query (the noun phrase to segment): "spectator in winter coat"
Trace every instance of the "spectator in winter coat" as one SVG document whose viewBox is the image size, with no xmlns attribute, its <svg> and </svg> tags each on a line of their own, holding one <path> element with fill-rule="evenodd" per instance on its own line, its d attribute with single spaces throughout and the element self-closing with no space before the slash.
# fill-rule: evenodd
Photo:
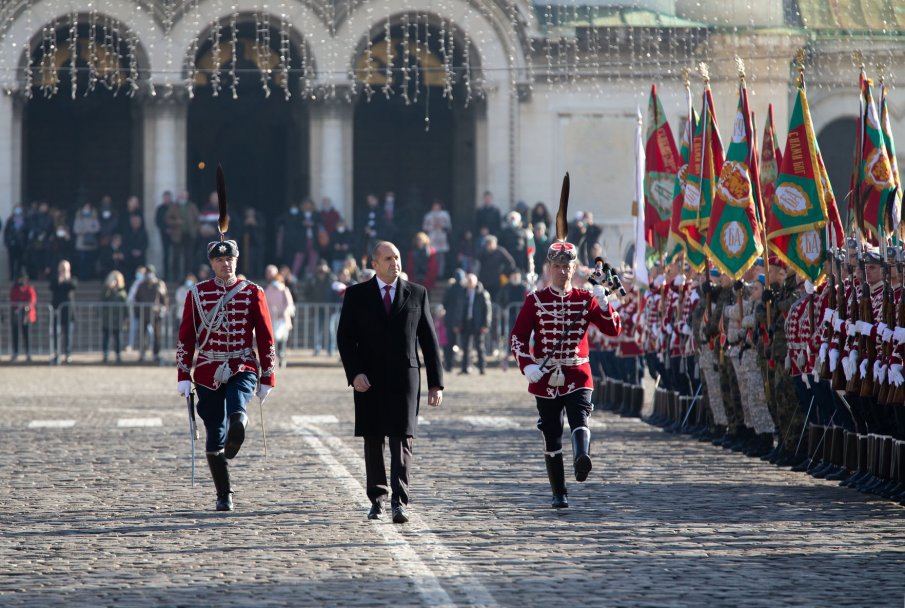
<svg viewBox="0 0 905 608">
<path fill-rule="evenodd" d="M 419 231 L 413 238 L 413 246 L 408 255 L 405 269 L 411 281 L 422 285 L 430 291 L 435 286 L 438 270 L 437 254 L 433 247 L 427 234 Z"/>
<path fill-rule="evenodd" d="M 23 270 L 10 290 L 9 298 L 11 306 L 11 313 L 10 317 L 11 325 L 12 349 L 11 361 L 15 361 L 18 357 L 19 351 L 19 336 L 21 331 L 24 344 L 24 348 L 27 361 L 31 361 L 29 333 L 30 326 L 35 324 L 37 320 L 36 310 L 37 298 L 34 288 L 29 283 L 28 275 Z"/>
</svg>

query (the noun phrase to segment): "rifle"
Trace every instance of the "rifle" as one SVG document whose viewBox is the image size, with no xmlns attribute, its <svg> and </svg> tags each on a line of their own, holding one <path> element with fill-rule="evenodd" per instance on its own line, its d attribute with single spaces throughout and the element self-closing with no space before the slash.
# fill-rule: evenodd
<svg viewBox="0 0 905 608">
<path fill-rule="evenodd" d="M 835 369 L 832 373 L 832 389 L 838 391 L 844 391 L 846 388 L 846 380 L 842 364 L 843 347 L 847 339 L 846 328 L 846 324 L 848 319 L 849 299 L 846 293 L 844 280 L 839 280 L 839 292 L 837 297 L 839 305 L 838 313 L 838 317 L 841 322 L 839 330 L 834 333 L 839 354 L 839 358 Z M 853 269 L 851 265 L 847 264 L 849 280 L 849 284 L 852 284 Z M 841 259 L 837 259 L 838 265 L 838 273 L 841 279 L 842 264 Z"/>
<path fill-rule="evenodd" d="M 836 273 L 834 268 L 836 259 L 835 247 L 832 247 L 828 253 L 830 256 L 830 273 L 827 287 L 828 291 L 828 309 L 836 311 L 838 306 Z M 820 371 L 820 377 L 825 380 L 831 380 L 833 375 L 830 370 L 829 357 L 829 343 L 833 335 L 832 319 L 825 322 L 826 331 L 824 333 L 826 338 L 827 352 L 822 364 Z"/>
<path fill-rule="evenodd" d="M 855 362 L 856 366 L 853 371 L 851 380 L 846 388 L 848 392 L 862 396 L 869 396 L 873 394 L 873 376 L 870 371 L 876 358 L 876 341 L 858 332 L 858 354 L 862 357 L 866 356 L 868 363 L 867 372 L 862 379 L 860 372 L 860 360 Z M 872 324 L 874 320 L 871 300 L 870 287 L 867 281 L 865 253 L 862 249 L 859 261 L 859 267 L 861 274 L 861 295 L 859 303 L 859 320 Z"/>
<path fill-rule="evenodd" d="M 900 292 L 896 315 L 896 323 L 897 327 L 905 327 L 905 245 L 898 252 L 896 264 L 900 282 Z M 895 404 L 901 404 L 905 403 L 905 385 L 894 388 L 896 389 L 892 392 L 888 403 Z"/>
<path fill-rule="evenodd" d="M 895 322 L 892 301 L 894 296 L 891 284 L 891 265 L 888 255 L 893 256 L 892 263 L 895 263 L 895 249 L 894 247 L 883 252 L 884 279 L 882 309 L 881 317 L 883 322 L 890 331 L 894 328 Z M 879 404 L 886 404 L 890 400 L 888 374 L 885 374 L 874 387 L 874 394 Z M 891 353 L 892 345 L 891 341 L 884 341 L 882 347 L 882 363 L 888 365 Z M 885 239 L 881 239 L 881 247 L 885 248 Z M 882 335 L 877 337 L 882 340 Z"/>
</svg>

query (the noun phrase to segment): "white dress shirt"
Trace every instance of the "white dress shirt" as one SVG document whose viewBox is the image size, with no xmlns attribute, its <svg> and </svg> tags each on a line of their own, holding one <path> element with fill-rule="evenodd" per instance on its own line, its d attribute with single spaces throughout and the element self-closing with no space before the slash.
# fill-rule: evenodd
<svg viewBox="0 0 905 608">
<path fill-rule="evenodd" d="M 391 287 L 389 291 L 391 303 L 395 301 L 395 296 L 399 280 L 398 278 L 391 284 L 389 284 Z M 375 277 L 378 283 L 381 302 L 382 304 L 384 297 L 385 291 L 384 289 L 388 284 L 379 279 L 378 277 Z"/>
</svg>

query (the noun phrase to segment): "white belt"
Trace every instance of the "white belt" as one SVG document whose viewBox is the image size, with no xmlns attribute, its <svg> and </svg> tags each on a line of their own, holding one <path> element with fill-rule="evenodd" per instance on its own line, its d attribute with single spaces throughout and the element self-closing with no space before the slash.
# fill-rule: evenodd
<svg viewBox="0 0 905 608">
<path fill-rule="evenodd" d="M 200 356 L 213 361 L 226 361 L 237 358 L 248 358 L 252 356 L 253 352 L 252 348 L 246 348 L 240 351 L 228 352 L 207 351 L 203 350 L 199 352 L 199 356 Z"/>
<path fill-rule="evenodd" d="M 582 358 L 574 357 L 572 358 L 552 358 L 548 360 L 547 365 L 570 366 L 577 366 L 582 365 L 589 362 L 589 358 L 585 357 Z"/>
</svg>

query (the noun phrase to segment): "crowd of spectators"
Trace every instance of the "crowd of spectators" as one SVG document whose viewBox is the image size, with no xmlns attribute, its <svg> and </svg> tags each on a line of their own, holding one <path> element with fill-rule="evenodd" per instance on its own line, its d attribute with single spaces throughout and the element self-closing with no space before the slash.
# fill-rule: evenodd
<svg viewBox="0 0 905 608">
<path fill-rule="evenodd" d="M 240 242 L 239 273 L 261 281 L 269 296 L 280 303 L 272 311 L 281 352 L 285 352 L 296 302 L 339 303 L 347 286 L 370 277 L 368 254 L 379 240 L 394 240 L 403 252 L 403 267 L 408 279 L 430 288 L 445 286 L 444 295 L 434 308 L 449 369 L 455 352 L 464 354 L 462 371 L 468 372 L 470 351 L 475 351 L 480 372 L 486 367 L 484 347 L 492 348 L 502 331 L 493 311 L 523 301 L 529 284 L 542 272 L 553 219 L 542 201 L 530 208 L 520 201 L 504 214 L 489 191 L 484 193 L 471 221 L 457 227 L 442 201 L 434 200 L 411 240 L 397 227 L 395 194 L 389 191 L 381 197 L 369 193 L 355 218 L 354 231 L 329 198 L 323 198 L 319 207 L 310 199 L 290 203 L 285 212 L 271 219 L 256 208 L 231 209 L 229 237 Z M 153 212 L 154 226 L 146 226 L 142 204 L 138 197 L 130 197 L 121 211 L 107 195 L 96 205 L 86 202 L 69 214 L 40 200 L 26 207 L 18 204 L 2 225 L 3 241 L 9 255 L 10 301 L 16 304 L 13 334 L 13 356 L 18 356 L 20 337 L 28 353 L 28 318 L 34 311 L 31 281 L 50 281 L 53 307 L 67 319 L 55 328 L 54 339 L 59 360 L 68 361 L 70 354 L 71 305 L 79 281 L 103 280 L 100 299 L 107 305 L 102 320 L 104 360 L 121 360 L 122 350 L 140 350 L 142 360 L 148 347 L 155 362 L 160 360 L 160 320 L 167 314 L 179 314 L 190 286 L 210 276 L 203 244 L 218 238 L 218 209 L 216 192 L 198 206 L 184 190 L 174 195 L 167 190 Z M 599 253 L 599 231 L 590 213 L 578 212 L 569 226 L 569 239 L 577 245 L 583 258 L 592 259 Z M 162 244 L 163 264 L 159 271 L 147 262 L 150 231 L 156 231 Z M 315 352 L 334 353 L 332 330 L 315 340 Z M 332 329 L 336 319 L 324 317 L 318 325 Z M 142 304 L 124 313 L 114 305 Z M 178 286 L 171 295 L 165 281 Z M 127 326 L 125 340 L 117 328 Z"/>
</svg>

